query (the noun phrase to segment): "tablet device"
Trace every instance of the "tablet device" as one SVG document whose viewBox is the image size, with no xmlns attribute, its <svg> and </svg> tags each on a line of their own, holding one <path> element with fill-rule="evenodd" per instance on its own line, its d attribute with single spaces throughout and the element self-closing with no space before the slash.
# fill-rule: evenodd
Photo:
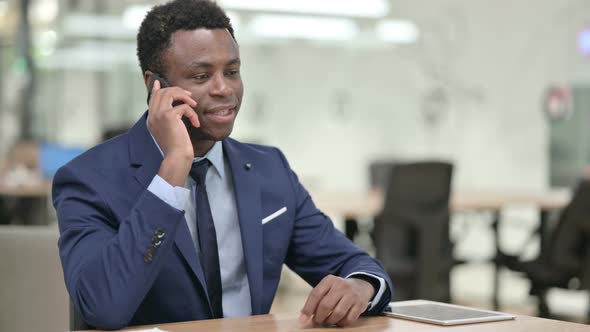
<svg viewBox="0 0 590 332">
<path fill-rule="evenodd" d="M 437 302 L 422 300 L 414 300 L 410 301 L 391 302 L 384 312 L 385 315 L 398 318 L 406 319 L 440 325 L 454 325 L 498 321 L 515 319 L 514 315 L 499 312 L 477 309 L 455 305 Z"/>
</svg>

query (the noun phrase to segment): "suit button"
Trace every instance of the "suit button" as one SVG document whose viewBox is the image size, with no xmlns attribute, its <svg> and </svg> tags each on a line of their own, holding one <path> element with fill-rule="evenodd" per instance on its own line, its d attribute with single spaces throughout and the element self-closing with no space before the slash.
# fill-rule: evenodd
<svg viewBox="0 0 590 332">
<path fill-rule="evenodd" d="M 154 245 L 154 247 L 159 247 L 160 245 L 161 243 L 162 245 L 162 240 L 158 240 L 157 238 L 153 238 L 152 241 L 152 245 Z"/>
<path fill-rule="evenodd" d="M 155 236 L 159 239 L 160 239 L 164 238 L 165 234 L 165 232 L 161 229 L 157 229 L 155 232 Z"/>
<path fill-rule="evenodd" d="M 161 245 L 162 241 L 158 237 L 154 235 L 152 238 L 152 245 L 155 247 L 157 247 Z"/>
</svg>

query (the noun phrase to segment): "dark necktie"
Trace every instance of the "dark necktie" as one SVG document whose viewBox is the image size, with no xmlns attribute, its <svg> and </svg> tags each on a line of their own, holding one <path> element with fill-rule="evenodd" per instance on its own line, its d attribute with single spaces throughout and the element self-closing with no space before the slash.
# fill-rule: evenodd
<svg viewBox="0 0 590 332">
<path fill-rule="evenodd" d="M 206 190 L 205 179 L 210 163 L 208 158 L 192 164 L 190 175 L 196 182 L 196 190 L 195 197 L 198 240 L 200 249 L 199 256 L 204 272 L 210 301 L 213 312 L 213 318 L 223 318 L 222 299 L 222 291 L 218 250 L 215 227 Z"/>
</svg>

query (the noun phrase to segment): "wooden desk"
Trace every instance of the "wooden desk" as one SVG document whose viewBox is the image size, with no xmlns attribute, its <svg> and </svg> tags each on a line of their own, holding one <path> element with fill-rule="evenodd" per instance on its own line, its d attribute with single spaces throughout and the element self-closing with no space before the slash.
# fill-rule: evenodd
<svg viewBox="0 0 590 332">
<path fill-rule="evenodd" d="M 555 210 L 563 207 L 569 202 L 571 195 L 569 191 L 561 189 L 557 189 L 544 192 L 510 191 L 456 191 L 451 198 L 450 206 L 453 211 L 486 210 L 499 210 L 511 205 L 528 205 L 536 207 L 542 210 Z M 318 208 L 328 214 L 332 214 L 350 218 L 371 217 L 375 216 L 382 210 L 384 202 L 384 193 L 378 190 L 362 191 L 337 192 L 321 191 L 311 192 L 312 197 Z"/>
<path fill-rule="evenodd" d="M 418 332 L 427 332 L 440 331 L 453 332 L 457 331 L 464 332 L 522 332 L 526 331 L 545 332 L 575 332 L 590 331 L 590 326 L 586 325 L 544 319 L 526 316 L 517 316 L 516 320 L 466 325 L 451 327 L 439 326 L 386 317 L 373 317 L 361 318 L 352 326 L 348 328 L 311 328 L 311 326 L 300 327 L 296 315 L 284 314 L 277 315 L 263 315 L 240 318 L 211 320 L 164 324 L 151 326 L 130 328 L 123 331 L 131 331 L 156 327 L 162 330 L 172 332 L 197 332 L 201 331 L 212 332 L 220 332 L 263 331 L 267 332 L 280 331 L 295 331 L 304 330 L 312 332 L 319 331 L 339 332 L 352 331 L 360 332 L 371 331 Z"/>
</svg>

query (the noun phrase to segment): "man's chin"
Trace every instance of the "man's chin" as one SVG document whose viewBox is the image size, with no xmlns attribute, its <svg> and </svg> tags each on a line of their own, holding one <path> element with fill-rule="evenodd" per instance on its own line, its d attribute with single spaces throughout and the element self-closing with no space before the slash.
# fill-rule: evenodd
<svg viewBox="0 0 590 332">
<path fill-rule="evenodd" d="M 233 128 L 222 130 L 217 131 L 203 130 L 199 128 L 192 127 L 189 131 L 189 135 L 192 141 L 221 141 L 230 136 Z"/>
</svg>

